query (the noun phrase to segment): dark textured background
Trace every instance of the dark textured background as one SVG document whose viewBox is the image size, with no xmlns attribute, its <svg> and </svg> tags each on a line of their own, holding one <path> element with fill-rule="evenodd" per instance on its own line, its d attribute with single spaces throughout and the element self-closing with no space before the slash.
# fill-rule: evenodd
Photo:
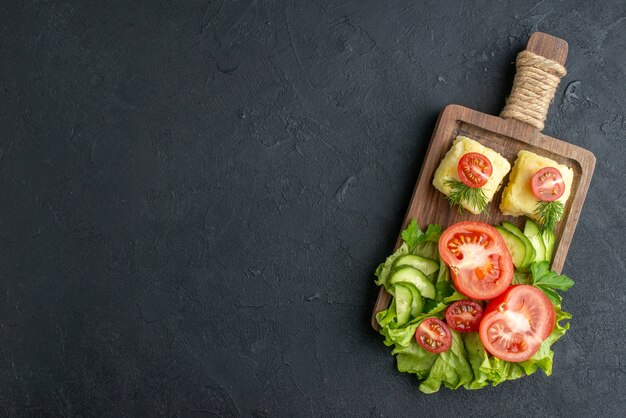
<svg viewBox="0 0 626 418">
<path fill-rule="evenodd" d="M 626 7 L 625 2 L 548 1 L 452 2 L 378 1 L 357 2 L 107 1 L 4 1 L 0 2 L 0 413 L 9 416 L 151 415 L 357 416 L 448 415 L 618 416 L 626 409 L 625 291 Z M 496 115 L 512 84 L 514 58 L 534 30 L 547 31 L 570 42 L 569 71 L 558 91 L 544 132 L 592 150 L 598 158 L 596 172 L 564 271 L 578 283 L 567 295 L 563 306 L 574 314 L 571 332 L 557 343 L 553 377 L 537 375 L 477 392 L 443 390 L 429 397 L 418 392 L 415 378 L 397 372 L 388 350 L 368 323 L 376 292 L 372 271 L 393 247 L 439 110 L 451 102 Z"/>
</svg>

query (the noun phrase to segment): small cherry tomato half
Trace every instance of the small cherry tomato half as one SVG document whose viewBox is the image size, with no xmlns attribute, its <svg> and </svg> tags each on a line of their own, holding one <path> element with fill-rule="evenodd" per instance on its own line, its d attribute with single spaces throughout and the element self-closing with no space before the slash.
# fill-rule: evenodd
<svg viewBox="0 0 626 418">
<path fill-rule="evenodd" d="M 435 318 L 425 318 L 420 324 L 416 330 L 415 337 L 420 346 L 432 353 L 441 353 L 446 351 L 451 347 L 452 339 L 451 331 L 445 323 L 439 319 Z"/>
<path fill-rule="evenodd" d="M 533 176 L 531 182 L 532 192 L 539 201 L 552 201 L 556 200 L 562 196 L 565 190 L 565 184 L 562 176 L 559 170 L 553 167 L 545 167 L 536 172 Z"/>
<path fill-rule="evenodd" d="M 489 300 L 503 293 L 512 282 L 514 270 L 511 256 L 501 235 L 496 229 L 483 222 L 468 222 L 455 223 L 444 231 L 439 241 L 438 247 L 441 258 L 449 267 L 455 287 L 462 293 L 472 299 Z"/>
<path fill-rule="evenodd" d="M 463 155 L 459 161 L 457 168 L 459 177 L 463 183 L 472 188 L 479 188 L 485 185 L 492 174 L 493 170 L 491 162 L 485 155 L 479 153 L 471 152 Z"/>
<path fill-rule="evenodd" d="M 539 348 L 541 344 L 551 333 L 555 324 L 555 312 L 552 303 L 542 291 L 533 286 L 527 285 L 516 285 L 510 287 L 506 292 L 489 302 L 487 306 L 479 328 L 480 339 L 487 351 L 499 359 L 512 362 L 520 362 L 531 358 Z"/>
<path fill-rule="evenodd" d="M 478 331 L 480 322 L 483 315 L 483 309 L 478 303 L 467 300 L 463 300 L 459 301 L 456 301 L 447 308 L 445 317 L 447 325 L 453 330 L 459 332 L 473 332 Z"/>
</svg>

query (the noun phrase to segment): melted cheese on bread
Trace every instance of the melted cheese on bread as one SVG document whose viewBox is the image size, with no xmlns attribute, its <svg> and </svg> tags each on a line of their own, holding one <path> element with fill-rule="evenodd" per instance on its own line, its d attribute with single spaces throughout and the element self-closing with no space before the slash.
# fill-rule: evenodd
<svg viewBox="0 0 626 418">
<path fill-rule="evenodd" d="M 462 156 L 470 152 L 480 153 L 486 156 L 491 162 L 493 169 L 492 175 L 487 182 L 482 188 L 486 197 L 488 202 L 491 202 L 503 179 L 511 168 L 510 163 L 497 152 L 484 146 L 478 142 L 469 138 L 462 136 L 458 136 L 454 141 L 451 149 L 447 152 L 436 171 L 434 175 L 433 186 L 445 195 L 449 195 L 451 191 L 451 187 L 445 183 L 448 180 L 461 180 L 458 174 L 458 163 Z M 476 214 L 480 213 L 473 206 L 466 202 L 462 202 L 462 207 L 472 213 Z"/>
<path fill-rule="evenodd" d="M 519 152 L 510 176 L 509 181 L 503 192 L 500 207 L 502 213 L 506 215 L 519 216 L 525 215 L 537 221 L 535 211 L 538 200 L 532 191 L 531 182 L 533 175 L 539 170 L 545 167 L 553 167 L 559 170 L 564 180 L 565 188 L 563 195 L 557 201 L 565 204 L 570 196 L 573 179 L 573 170 L 565 165 L 560 164 L 549 158 L 540 156 L 528 151 L 523 150 Z"/>
</svg>

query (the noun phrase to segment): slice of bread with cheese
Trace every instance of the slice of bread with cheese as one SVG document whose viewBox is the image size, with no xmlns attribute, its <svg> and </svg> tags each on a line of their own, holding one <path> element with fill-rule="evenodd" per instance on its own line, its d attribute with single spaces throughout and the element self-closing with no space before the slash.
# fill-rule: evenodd
<svg viewBox="0 0 626 418">
<path fill-rule="evenodd" d="M 533 194 L 531 184 L 532 178 L 537 171 L 546 167 L 553 167 L 559 170 L 563 178 L 565 189 L 563 195 L 556 200 L 565 204 L 570 196 L 574 173 L 572 169 L 549 158 L 540 156 L 529 151 L 523 150 L 519 152 L 510 176 L 509 181 L 503 192 L 500 208 L 504 215 L 520 216 L 524 215 L 536 220 L 538 219 L 535 213 L 538 201 L 537 197 Z"/>
<path fill-rule="evenodd" d="M 447 183 L 448 180 L 454 180 L 461 181 L 458 172 L 458 163 L 462 156 L 468 153 L 473 152 L 483 154 L 490 160 L 493 169 L 491 176 L 482 188 L 488 202 L 491 202 L 503 179 L 511 168 L 510 163 L 498 153 L 474 140 L 463 136 L 457 136 L 451 148 L 446 154 L 435 172 L 433 180 L 433 186 L 442 193 L 447 196 L 451 193 L 451 188 Z M 477 214 L 480 212 L 468 202 L 462 202 L 462 207 L 472 213 Z"/>
</svg>

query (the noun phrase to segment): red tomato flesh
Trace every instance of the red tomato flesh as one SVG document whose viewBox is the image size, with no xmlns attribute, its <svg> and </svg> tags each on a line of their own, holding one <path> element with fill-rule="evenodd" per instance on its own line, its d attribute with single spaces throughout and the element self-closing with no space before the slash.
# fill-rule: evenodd
<svg viewBox="0 0 626 418">
<path fill-rule="evenodd" d="M 426 350 L 432 353 L 439 353 L 447 351 L 451 347 L 452 339 L 451 331 L 445 323 L 439 319 L 435 318 L 427 318 L 421 322 L 416 330 L 415 337 L 418 343 Z"/>
<path fill-rule="evenodd" d="M 489 159 L 485 155 L 478 153 L 472 152 L 463 155 L 459 161 L 457 168 L 459 177 L 463 183 L 472 188 L 479 188 L 485 185 L 492 174 L 493 168 Z"/>
<path fill-rule="evenodd" d="M 562 196 L 565 190 L 565 186 L 563 178 L 559 170 L 553 167 L 545 167 L 536 172 L 533 176 L 531 182 L 532 192 L 539 201 L 552 201 L 556 200 Z"/>
<path fill-rule="evenodd" d="M 505 293 L 490 301 L 485 310 L 479 329 L 480 339 L 487 351 L 499 359 L 512 362 L 519 362 L 527 360 L 534 355 L 542 343 L 551 333 L 555 324 L 555 312 L 552 303 L 542 291 L 530 285 L 516 285 L 510 287 Z"/>
<path fill-rule="evenodd" d="M 476 302 L 465 300 L 455 302 L 448 307 L 446 311 L 446 324 L 453 330 L 459 332 L 473 332 L 478 331 L 480 322 L 483 315 L 483 308 Z"/>
<path fill-rule="evenodd" d="M 451 226 L 444 231 L 439 241 L 438 247 L 441 258 L 449 267 L 454 284 L 458 291 L 472 299 L 489 300 L 503 293 L 512 282 L 514 269 L 512 259 L 504 241 L 499 232 L 490 225 L 479 222 L 460 222 Z"/>
</svg>

